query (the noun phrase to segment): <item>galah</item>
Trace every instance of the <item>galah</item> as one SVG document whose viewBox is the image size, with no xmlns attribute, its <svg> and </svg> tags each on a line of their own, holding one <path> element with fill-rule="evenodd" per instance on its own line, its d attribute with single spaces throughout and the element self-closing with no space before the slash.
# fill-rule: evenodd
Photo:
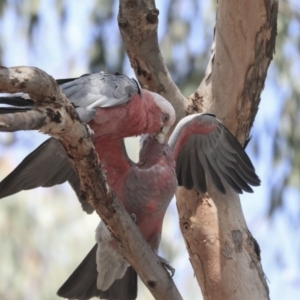
<svg viewBox="0 0 300 300">
<path fill-rule="evenodd" d="M 207 188 L 206 183 L 206 177 L 208 177 L 219 192 L 226 194 L 226 185 L 228 185 L 238 193 L 242 193 L 243 191 L 252 192 L 250 185 L 257 186 L 260 182 L 258 178 L 255 174 L 253 166 L 249 158 L 234 136 L 228 131 L 226 127 L 211 114 L 198 114 L 185 117 L 178 123 L 170 139 L 170 144 L 175 153 L 176 161 L 176 169 L 179 186 L 183 186 L 188 189 L 196 188 L 200 192 L 206 192 Z M 75 191 L 82 204 L 85 211 L 91 213 L 93 210 L 88 203 L 80 199 L 79 181 L 76 173 L 67 159 L 67 154 L 58 139 L 50 138 L 43 143 L 23 160 L 16 168 L 16 169 L 0 182 L 0 199 L 16 193 L 22 190 L 32 189 L 40 186 L 48 187 L 68 181 Z M 167 123 L 170 127 L 174 119 L 172 115 Z M 106 149 L 112 152 L 113 148 L 106 147 L 105 143 L 101 143 Z M 122 138 L 116 134 L 112 135 L 115 139 Z M 99 158 L 103 164 L 105 155 L 102 158 L 99 154 Z M 115 158 L 120 153 L 113 151 Z M 98 139 L 92 138 L 95 142 Z"/>
<path fill-rule="evenodd" d="M 135 164 L 128 158 L 122 141 L 108 137 L 99 139 L 95 145 L 100 158 L 108 172 L 108 181 L 125 207 L 129 214 L 136 216 L 136 224 L 155 253 L 157 253 L 161 236 L 163 219 L 167 208 L 177 188 L 176 176 L 180 184 L 190 189 L 194 187 L 199 192 L 207 191 L 206 174 L 217 190 L 224 193 L 228 184 L 238 192 L 244 190 L 251 192 L 250 184 L 255 186 L 261 183 L 255 172 L 254 167 L 244 150 L 238 142 L 220 121 L 210 114 L 199 114 L 186 117 L 179 122 L 170 138 L 170 145 L 166 142 L 161 134 L 155 136 L 147 135 L 142 138 L 139 162 Z M 130 265 L 119 253 L 114 240 L 106 226 L 101 222 L 96 230 L 96 244 L 77 268 L 59 290 L 58 295 L 66 298 L 82 300 L 97 296 L 102 299 L 127 300 L 136 299 L 137 291 L 136 274 Z M 103 143 L 107 145 L 106 149 L 102 147 Z M 109 149 L 116 149 L 113 153 Z"/>
<path fill-rule="evenodd" d="M 184 118 L 178 123 L 169 140 L 169 144 L 173 151 L 176 164 L 176 172 L 179 186 L 183 186 L 189 190 L 195 188 L 199 192 L 205 193 L 207 189 L 206 177 L 209 178 L 215 188 L 221 193 L 226 194 L 226 187 L 229 186 L 236 192 L 242 194 L 244 191 L 252 193 L 253 191 L 249 185 L 256 186 L 260 186 L 260 181 L 248 156 L 237 140 L 223 124 L 212 114 L 205 113 L 201 114 L 191 115 Z"/>
<path fill-rule="evenodd" d="M 184 118 L 176 127 L 170 139 L 171 148 L 164 142 L 158 143 L 153 137 L 149 136 L 144 139 L 152 141 L 149 145 L 157 145 L 149 147 L 146 143 L 142 149 L 139 163 L 135 164 L 130 161 L 125 152 L 121 134 L 101 134 L 92 127 L 96 133 L 94 141 L 100 159 L 108 171 L 108 180 L 129 213 L 132 213 L 137 216 L 137 225 L 155 252 L 158 247 L 164 213 L 171 198 L 167 197 L 160 185 L 168 179 L 162 171 L 161 161 L 158 157 L 162 158 L 173 149 L 177 165 L 176 170 L 179 183 L 189 189 L 194 187 L 200 192 L 206 192 L 206 175 L 220 192 L 225 193 L 227 184 L 239 192 L 243 190 L 252 191 L 248 184 L 259 185 L 259 180 L 249 159 L 238 142 L 230 133 L 213 115 L 201 114 Z M 56 150 L 60 144 L 56 139 L 49 139 L 31 154 L 5 179 L 0 183 L 0 193 L 7 194 L 7 188 L 12 194 L 20 190 L 20 185 L 26 184 L 27 189 L 37 186 L 49 186 L 69 180 L 75 187 L 79 186 L 78 179 L 73 169 L 66 159 L 65 150 Z M 100 252 L 98 260 L 98 273 L 93 266 L 94 281 L 90 281 L 90 276 L 86 277 L 90 285 L 83 284 L 75 286 L 84 290 L 76 289 L 76 293 L 82 293 L 82 299 L 88 299 L 91 290 L 103 297 L 114 299 L 116 291 L 120 290 L 122 295 L 129 294 L 128 298 L 137 293 L 132 291 L 132 287 L 136 286 L 135 273 L 116 251 L 117 268 L 105 268 L 101 262 L 101 255 L 104 245 L 114 245 L 114 241 L 103 224 L 99 227 L 97 237 L 98 245 L 93 248 L 83 263 L 70 278 L 71 283 L 66 283 L 59 292 L 62 295 L 70 292 L 69 288 L 74 288 L 73 283 L 81 273 L 80 271 L 95 263 L 96 251 Z M 154 185 L 150 185 L 151 181 L 145 171 L 138 176 L 129 174 L 136 174 L 132 170 L 142 169 L 143 160 L 147 162 L 150 167 L 148 169 L 157 169 L 150 177 L 156 180 Z M 169 116 L 164 119 L 164 125 L 171 125 L 175 118 Z M 169 173 L 175 174 L 174 164 L 164 166 Z M 150 194 L 149 190 L 158 196 L 156 198 L 142 196 Z M 127 202 L 126 195 L 133 195 L 127 199 L 134 200 L 135 196 L 139 196 L 136 201 Z M 170 188 L 173 188 L 172 197 L 175 191 L 170 182 Z M 130 289 L 125 290 L 129 282 Z M 36 185 L 41 180 L 45 183 Z M 119 188 L 125 185 L 125 190 Z M 157 243 L 157 248 L 151 245 Z M 165 207 L 159 214 L 161 207 Z M 151 229 L 148 224 L 153 224 Z M 80 282 L 85 282 L 81 277 Z M 142 217 L 138 214 L 142 211 Z M 97 280 L 97 286 L 93 285 Z M 85 270 L 84 274 L 88 274 Z"/>
<path fill-rule="evenodd" d="M 129 214 L 135 215 L 136 224 L 153 251 L 157 253 L 161 235 L 163 219 L 167 208 L 176 190 L 177 182 L 172 151 L 164 140 L 157 141 L 156 137 L 149 135 L 144 138 L 138 164 L 128 158 L 123 141 L 108 137 L 101 138 L 96 141 L 95 146 L 104 167 L 108 173 L 108 181 Z M 117 245 L 104 223 L 101 221 L 96 231 L 96 244 L 83 262 L 59 290 L 57 295 L 72 299 L 89 299 L 95 295 L 104 299 L 136 299 L 137 293 L 137 274 L 119 252 Z M 104 142 L 106 149 L 101 146 Z M 115 157 L 115 153 L 120 154 Z"/>
<path fill-rule="evenodd" d="M 128 159 L 122 139 L 107 135 L 93 140 L 101 162 L 108 173 L 108 181 L 129 213 L 135 215 L 137 219 L 137 225 L 152 248 L 156 253 L 159 244 L 163 219 L 167 207 L 174 194 L 177 187 L 175 173 L 179 184 L 189 189 L 194 188 L 199 192 L 207 192 L 207 177 L 211 180 L 214 186 L 223 194 L 230 185 L 236 192 L 253 191 L 249 185 L 259 185 L 260 182 L 248 157 L 243 148 L 220 121 L 210 114 L 198 114 L 186 117 L 179 122 L 170 138 L 170 146 L 162 139 L 148 135 L 143 140 L 140 155 L 140 161 L 136 164 Z M 65 297 L 77 299 L 88 299 L 93 296 L 97 295 L 106 299 L 136 299 L 136 275 L 134 271 L 118 252 L 113 239 L 102 222 L 98 228 L 96 236 L 97 243 L 90 252 L 85 259 L 61 288 L 57 294 Z M 51 161 L 54 155 L 58 164 L 45 174 L 51 174 L 52 185 L 64 170 L 71 171 L 73 167 L 59 164 L 62 158 L 54 152 L 51 157 L 43 155 L 44 147 L 39 147 L 32 156 L 40 158 L 37 163 L 33 163 L 30 158 L 23 160 L 21 169 L 24 173 L 21 177 L 25 180 L 26 176 L 33 180 L 37 176 L 38 172 L 51 166 Z M 10 176 L 9 184 L 18 183 L 19 177 L 18 167 Z M 176 169 L 172 156 L 173 151 L 176 164 Z M 47 147 L 50 142 L 42 144 Z"/>
<path fill-rule="evenodd" d="M 93 140 L 108 135 L 119 139 L 139 135 L 143 133 L 159 133 L 162 129 L 167 130 L 175 122 L 175 112 L 171 104 L 160 95 L 140 88 L 135 80 L 118 73 L 113 74 L 100 72 L 96 74 L 87 74 L 77 78 L 56 80 L 63 92 L 73 104 L 82 120 L 88 124 L 94 132 Z M 93 213 L 93 208 L 86 202 L 81 199 L 77 176 L 71 167 L 62 144 L 56 138 L 50 138 L 24 160 L 17 169 L 0 183 L 0 199 L 23 190 L 27 190 L 41 186 L 47 187 L 62 183 L 68 180 L 75 191 L 85 211 L 89 213 Z M 35 105 L 32 100 L 20 97 L 0 97 L 0 104 L 11 105 L 7 107 L 0 107 L 0 113 L 25 113 Z M 41 160 L 49 162 L 44 169 L 40 169 Z"/>
</svg>

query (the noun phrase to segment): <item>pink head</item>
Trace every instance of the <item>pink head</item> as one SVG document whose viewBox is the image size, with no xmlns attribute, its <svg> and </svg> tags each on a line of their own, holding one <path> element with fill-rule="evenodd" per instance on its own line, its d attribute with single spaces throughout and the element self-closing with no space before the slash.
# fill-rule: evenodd
<svg viewBox="0 0 300 300">
<path fill-rule="evenodd" d="M 162 131 L 166 133 L 170 127 L 175 121 L 175 110 L 169 102 L 161 96 L 156 93 L 141 89 L 141 93 L 132 96 L 130 101 L 125 104 L 114 107 L 101 108 L 97 108 L 97 113 L 93 120 L 88 123 L 95 132 L 94 138 L 109 135 L 121 138 L 144 134 L 145 133 L 154 134 Z"/>
<path fill-rule="evenodd" d="M 147 101 L 148 109 L 148 128 L 147 133 L 164 131 L 162 132 L 167 133 L 170 127 L 174 124 L 176 116 L 175 111 L 173 107 L 165 98 L 158 94 L 147 90 L 142 89 L 142 97 Z"/>
<path fill-rule="evenodd" d="M 158 163 L 160 159 L 164 156 L 173 163 L 173 154 L 171 149 L 164 137 L 163 133 L 153 135 L 147 134 L 142 135 L 140 139 L 140 145 L 139 162 L 147 166 L 151 166 Z"/>
</svg>

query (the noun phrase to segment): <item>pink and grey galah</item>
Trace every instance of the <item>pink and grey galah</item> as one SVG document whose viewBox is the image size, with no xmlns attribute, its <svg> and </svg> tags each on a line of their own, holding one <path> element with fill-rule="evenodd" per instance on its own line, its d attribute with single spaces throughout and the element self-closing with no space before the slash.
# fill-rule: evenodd
<svg viewBox="0 0 300 300">
<path fill-rule="evenodd" d="M 147 242 L 156 254 L 160 241 L 164 216 L 167 208 L 177 188 L 177 182 L 172 150 L 162 138 L 158 140 L 150 134 L 143 138 L 139 162 L 135 163 L 128 158 L 123 141 L 108 137 L 101 138 L 96 141 L 95 146 L 104 167 L 108 173 L 108 182 L 115 192 L 129 214 L 135 217 L 137 226 Z M 123 257 L 118 250 L 117 245 L 104 223 L 101 221 L 96 231 L 96 244 L 76 270 L 58 291 L 59 296 L 71 299 L 89 299 L 95 296 L 105 299 L 131 300 L 137 298 L 137 276 L 135 271 Z M 103 142 L 107 147 L 102 147 Z"/>
<path fill-rule="evenodd" d="M 178 178 L 178 184 L 190 189 L 194 188 L 199 192 L 207 192 L 207 179 L 211 180 L 216 189 L 223 193 L 230 187 L 240 194 L 243 190 L 252 192 L 250 185 L 257 186 L 260 182 L 248 157 L 243 148 L 220 121 L 210 114 L 199 114 L 186 117 L 179 122 L 170 138 L 170 146 L 164 139 L 161 128 L 171 126 L 175 118 L 168 103 L 159 104 L 160 113 L 149 114 L 154 119 L 158 119 L 159 126 L 140 126 L 149 130 L 144 133 L 158 133 L 154 135 L 146 135 L 143 139 L 139 161 L 136 165 L 127 156 L 123 142 L 126 133 L 113 133 L 99 134 L 107 129 L 98 127 L 105 125 L 93 121 L 89 123 L 95 134 L 93 140 L 100 159 L 108 173 L 108 181 L 125 207 L 128 212 L 136 217 L 136 223 L 146 240 L 156 253 L 158 249 L 165 211 L 175 192 Z M 83 261 L 58 292 L 60 296 L 76 299 L 88 299 L 95 295 L 105 299 L 136 299 L 136 273 L 123 258 L 120 254 L 112 237 L 104 224 L 100 223 L 96 235 L 97 243 Z M 0 198 L 16 193 L 23 189 L 29 189 L 39 186 L 51 186 L 68 180 L 75 190 L 79 187 L 78 179 L 59 141 L 53 138 L 46 141 L 26 158 L 21 163 L 13 172 L 0 183 Z M 87 211 L 91 212 L 91 208 L 82 199 L 83 207 Z M 130 125 L 130 120 L 125 119 L 126 127 Z M 108 117 L 106 125 L 112 121 Z M 156 130 L 149 132 L 150 127 Z M 69 98 L 73 95 L 65 93 Z M 135 129 L 128 130 L 131 134 Z M 83 92 L 79 97 L 85 97 Z M 119 107 L 112 107 L 111 111 Z"/>
<path fill-rule="evenodd" d="M 93 140 L 108 135 L 120 138 L 135 136 L 145 133 L 156 133 L 169 128 L 175 122 L 175 112 L 171 104 L 160 95 L 140 88 L 137 82 L 125 75 L 117 73 L 112 74 L 100 72 L 96 74 L 84 75 L 78 78 L 56 80 L 63 92 L 73 104 L 82 120 L 88 124 L 94 132 Z M 68 180 L 75 191 L 86 212 L 92 213 L 94 209 L 86 202 L 81 199 L 77 176 L 70 165 L 64 149 L 60 141 L 51 137 L 32 153 L 8 176 L 0 184 L 0 198 L 14 194 L 22 190 L 27 190 L 41 186 L 47 187 L 62 183 Z M 35 105 L 32 100 L 20 97 L 0 97 L 0 104 L 10 105 L 0 107 L 0 114 L 25 113 Z"/>
<path fill-rule="evenodd" d="M 220 121 L 210 114 L 199 114 L 186 117 L 179 122 L 170 138 L 170 145 L 165 140 L 161 133 L 155 136 L 147 135 L 142 137 L 139 161 L 136 165 L 127 157 L 123 141 L 108 137 L 104 140 L 98 139 L 95 145 L 100 158 L 105 168 L 108 172 L 108 181 L 129 214 L 136 216 L 136 224 L 153 251 L 157 254 L 160 241 L 164 216 L 167 208 L 176 190 L 178 178 L 180 184 L 190 189 L 194 187 L 199 192 L 205 192 L 207 188 L 205 173 L 220 192 L 225 193 L 225 186 L 230 183 L 237 192 L 243 190 L 252 191 L 248 183 L 258 186 L 259 180 L 249 159 L 241 146 Z M 117 245 L 106 226 L 101 222 L 96 231 L 96 244 L 81 263 L 58 291 L 58 295 L 70 299 L 88 299 L 97 296 L 103 299 L 117 300 L 136 299 L 137 291 L 136 273 L 118 251 Z M 243 162 L 240 167 L 236 167 L 236 162 Z M 107 149 L 101 146 L 103 143 L 107 145 Z M 117 152 L 108 151 L 113 148 Z"/>
</svg>

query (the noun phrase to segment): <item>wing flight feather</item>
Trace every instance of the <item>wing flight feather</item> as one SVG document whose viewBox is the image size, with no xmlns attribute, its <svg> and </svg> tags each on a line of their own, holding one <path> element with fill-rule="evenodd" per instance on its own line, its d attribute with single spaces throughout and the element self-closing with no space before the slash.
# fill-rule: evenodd
<svg viewBox="0 0 300 300">
<path fill-rule="evenodd" d="M 185 117 L 179 122 L 170 138 L 170 145 L 174 152 L 176 164 L 176 173 L 178 177 L 178 184 L 183 186 L 188 189 L 195 187 L 198 192 L 206 192 L 207 188 L 206 179 L 210 179 L 217 190 L 225 195 L 226 191 L 226 185 L 228 185 L 238 193 L 247 192 L 254 192 L 250 186 L 258 186 L 260 181 L 250 160 L 243 148 L 232 134 L 228 130 L 214 115 L 208 114 L 198 114 Z"/>
</svg>

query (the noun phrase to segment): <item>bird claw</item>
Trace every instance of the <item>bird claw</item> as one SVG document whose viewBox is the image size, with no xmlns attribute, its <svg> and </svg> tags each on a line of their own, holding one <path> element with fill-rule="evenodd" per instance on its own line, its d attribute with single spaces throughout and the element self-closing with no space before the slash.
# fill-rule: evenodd
<svg viewBox="0 0 300 300">
<path fill-rule="evenodd" d="M 86 124 L 89 137 L 93 137 L 94 136 L 94 132 L 88 124 Z"/>
<path fill-rule="evenodd" d="M 172 267 L 167 260 L 159 256 L 158 257 L 161 263 L 170 273 L 171 277 L 173 277 L 175 273 L 175 268 Z"/>
<path fill-rule="evenodd" d="M 136 214 L 132 213 L 131 215 L 130 213 L 130 216 L 134 223 L 136 224 L 137 220 L 137 218 Z"/>
</svg>

